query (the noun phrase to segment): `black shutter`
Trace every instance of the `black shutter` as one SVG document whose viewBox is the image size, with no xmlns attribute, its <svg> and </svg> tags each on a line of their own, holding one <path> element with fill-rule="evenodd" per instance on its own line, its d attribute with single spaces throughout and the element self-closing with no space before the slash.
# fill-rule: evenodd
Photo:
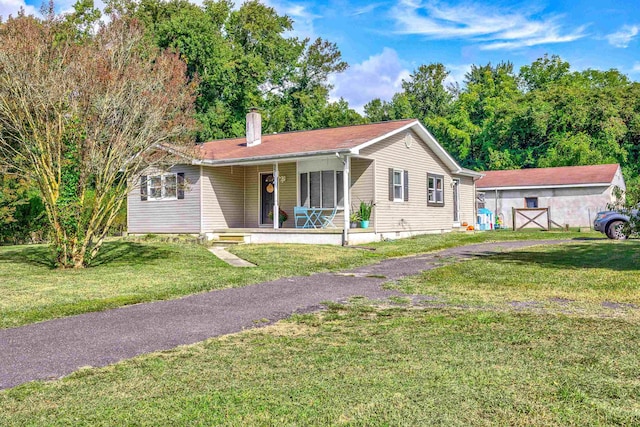
<svg viewBox="0 0 640 427">
<path fill-rule="evenodd" d="M 389 168 L 389 201 L 394 201 L 394 186 L 393 181 L 394 175 L 393 168 Z"/>
<path fill-rule="evenodd" d="M 404 201 L 408 201 L 409 199 L 409 184 L 408 171 L 405 170 L 404 173 Z"/>
<path fill-rule="evenodd" d="M 146 201 L 147 199 L 147 176 L 141 176 L 140 181 L 140 191 L 141 201 Z"/>
<path fill-rule="evenodd" d="M 184 199 L 185 175 L 184 173 L 177 173 L 177 199 Z"/>
</svg>

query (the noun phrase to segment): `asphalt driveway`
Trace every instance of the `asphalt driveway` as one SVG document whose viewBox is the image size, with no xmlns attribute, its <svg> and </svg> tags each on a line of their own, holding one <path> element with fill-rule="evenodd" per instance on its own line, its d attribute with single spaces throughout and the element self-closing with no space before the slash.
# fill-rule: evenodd
<svg viewBox="0 0 640 427">
<path fill-rule="evenodd" d="M 324 301 L 344 301 L 353 296 L 361 296 L 371 299 L 384 299 L 402 293 L 381 289 L 383 283 L 419 273 L 440 266 L 445 258 L 448 262 L 495 254 L 507 250 L 536 245 L 564 243 L 568 241 L 522 241 L 491 243 L 464 246 L 427 254 L 386 260 L 379 263 L 339 273 L 328 273 L 286 278 L 245 287 L 213 291 L 189 296 L 179 299 L 134 305 L 100 312 L 84 314 L 0 331 L 0 389 L 9 388 L 29 381 L 55 379 L 69 374 L 82 367 L 88 366 L 99 367 L 142 354 L 198 342 L 210 338 L 268 324 L 286 318 L 294 313 L 320 310 Z"/>
</svg>

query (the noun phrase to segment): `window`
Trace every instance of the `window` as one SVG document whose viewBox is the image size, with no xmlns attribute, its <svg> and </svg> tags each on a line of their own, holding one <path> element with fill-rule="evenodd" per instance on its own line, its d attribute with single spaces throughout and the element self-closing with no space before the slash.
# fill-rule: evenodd
<svg viewBox="0 0 640 427">
<path fill-rule="evenodd" d="M 440 206 L 444 206 L 444 177 L 441 175 L 427 174 L 428 186 L 428 205 Z"/>
<path fill-rule="evenodd" d="M 403 196 L 403 171 L 399 170 L 393 170 L 393 187 L 394 201 L 403 201 L 404 197 Z"/>
<path fill-rule="evenodd" d="M 169 200 L 184 199 L 184 173 L 168 173 L 159 175 L 145 176 L 141 177 L 141 200 Z"/>
<path fill-rule="evenodd" d="M 538 208 L 538 197 L 526 197 L 525 200 L 525 204 L 526 208 Z"/>
<path fill-rule="evenodd" d="M 299 190 L 300 202 L 301 206 L 320 208 L 335 208 L 333 207 L 343 208 L 344 202 L 343 175 L 343 171 L 325 170 L 321 171 L 305 172 L 300 174 L 299 182 L 300 186 Z"/>
<path fill-rule="evenodd" d="M 401 202 L 409 200 L 409 191 L 408 186 L 409 184 L 408 171 L 404 170 L 389 168 L 389 200 L 395 202 Z"/>
</svg>

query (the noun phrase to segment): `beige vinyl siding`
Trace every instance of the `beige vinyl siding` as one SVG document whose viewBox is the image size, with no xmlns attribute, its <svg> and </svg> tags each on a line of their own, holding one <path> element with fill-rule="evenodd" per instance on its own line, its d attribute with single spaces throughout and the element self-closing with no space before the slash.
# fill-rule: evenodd
<svg viewBox="0 0 640 427">
<path fill-rule="evenodd" d="M 245 167 L 244 220 L 245 227 L 250 228 L 256 228 L 260 226 L 260 173 L 273 173 L 273 165 L 260 165 L 258 166 L 249 166 Z M 285 181 L 280 183 L 279 188 L 279 200 L 280 208 L 287 212 L 289 218 L 283 225 L 284 228 L 294 228 L 293 213 L 293 208 L 297 202 L 297 176 L 295 163 L 284 163 L 279 165 L 279 175 L 286 177 Z"/>
<path fill-rule="evenodd" d="M 185 173 L 186 187 L 184 191 L 184 199 L 176 200 L 153 200 L 141 201 L 139 180 L 133 191 L 129 193 L 127 202 L 128 206 L 128 232 L 136 234 L 149 233 L 200 233 L 200 170 L 198 166 L 186 165 L 176 165 L 169 170 L 173 173 Z M 148 171 L 149 176 L 155 174 Z"/>
<path fill-rule="evenodd" d="M 363 150 L 361 154 L 375 160 L 375 198 L 376 232 L 404 231 L 410 232 L 440 230 L 451 230 L 453 223 L 453 202 L 452 177 L 448 168 L 435 154 L 412 130 L 396 134 Z M 409 200 L 400 202 L 389 201 L 389 168 L 399 169 L 408 171 L 409 177 Z M 444 206 L 427 206 L 427 172 L 444 176 Z M 461 197 L 461 208 L 468 211 L 469 208 L 465 206 L 468 202 Z M 411 140 L 408 148 L 405 142 L 405 137 L 408 133 Z"/>
<path fill-rule="evenodd" d="M 475 202 L 475 183 L 472 177 L 458 176 L 454 177 L 460 179 L 460 222 L 461 224 L 466 222 L 469 225 L 475 225 L 476 221 Z"/>
<path fill-rule="evenodd" d="M 240 166 L 212 167 L 202 166 L 203 222 L 203 232 L 210 232 L 215 229 L 234 228 L 244 228 L 244 202 L 245 168 Z"/>
<path fill-rule="evenodd" d="M 351 206 L 353 210 L 358 211 L 359 207 L 361 201 L 370 202 L 375 202 L 374 197 L 374 164 L 371 159 L 351 158 Z M 370 227 L 372 227 L 375 223 L 374 212 L 372 212 Z"/>
</svg>

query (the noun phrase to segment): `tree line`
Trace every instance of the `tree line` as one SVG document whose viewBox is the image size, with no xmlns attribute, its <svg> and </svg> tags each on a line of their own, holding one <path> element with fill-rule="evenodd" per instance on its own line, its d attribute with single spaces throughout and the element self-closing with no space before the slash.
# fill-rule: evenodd
<svg viewBox="0 0 640 427">
<path fill-rule="evenodd" d="M 105 230 L 124 225 L 123 193 L 105 195 L 107 184 L 123 189 L 119 174 L 109 174 L 110 182 L 100 181 L 103 166 L 97 153 L 113 153 L 114 144 L 122 142 L 105 134 L 143 138 L 141 134 L 114 132 L 116 126 L 147 123 L 148 138 L 120 152 L 130 155 L 172 135 L 186 144 L 245 135 L 245 112 L 253 106 L 262 110 L 264 133 L 321 128 L 417 117 L 462 165 L 477 170 L 503 169 L 608 163 L 620 163 L 632 195 L 640 182 L 638 166 L 640 159 L 640 85 L 615 69 L 572 71 L 569 63 L 556 56 L 547 55 L 516 71 L 510 62 L 472 66 L 461 83 L 448 83 L 450 72 L 442 63 L 428 63 L 417 67 L 390 101 L 375 99 L 366 104 L 362 115 L 351 108 L 346 100 L 330 101 L 331 76 L 348 68 L 336 43 L 320 38 L 312 39 L 292 36 L 293 20 L 257 0 L 235 7 L 230 0 L 207 0 L 200 6 L 185 0 L 113 0 L 106 2 L 106 21 L 91 0 L 79 0 L 70 14 L 56 17 L 50 4 L 43 18 L 19 16 L 0 23 L 1 53 L 0 76 L 6 79 L 0 97 L 0 145 L 4 141 L 0 167 L 0 241 L 18 242 L 58 233 L 60 241 L 86 240 L 87 226 L 94 204 L 106 203 L 95 216 L 117 207 L 117 215 L 106 214 L 107 223 L 91 225 L 99 238 Z M 144 118 L 142 104 L 124 105 L 125 96 L 117 105 L 107 106 L 116 80 L 120 91 L 130 90 L 116 67 L 126 65 L 147 74 L 137 81 L 159 108 L 170 92 L 177 97 L 168 105 L 175 110 Z M 17 98 L 47 100 L 51 104 L 40 112 L 37 105 L 27 111 L 48 127 L 45 134 L 6 119 L 16 116 L 10 101 Z M 57 153 L 50 166 L 56 172 L 43 181 L 15 159 L 37 161 L 43 150 Z M 19 66 L 24 78 L 54 78 L 67 83 L 50 85 L 59 92 L 52 94 L 36 84 L 27 89 L 17 84 L 11 68 Z M 29 48 L 23 44 L 29 34 L 47 55 L 32 63 L 16 60 Z M 99 50 L 113 47 L 122 42 L 120 65 Z M 84 66 L 75 76 L 55 65 L 79 58 L 72 69 Z M 154 66 L 163 57 L 164 71 L 174 79 L 168 83 Z M 81 80 L 87 70 L 111 79 Z M 44 119 L 56 116 L 65 126 L 57 129 Z M 152 76 L 167 84 L 166 88 L 149 84 Z M 130 107 L 137 107 L 131 122 L 125 120 Z M 121 169 L 126 156 L 109 165 Z M 54 145 L 41 144 L 55 135 Z M 102 104 L 101 117 L 95 107 Z M 99 127 L 100 119 L 111 118 Z"/>
</svg>

